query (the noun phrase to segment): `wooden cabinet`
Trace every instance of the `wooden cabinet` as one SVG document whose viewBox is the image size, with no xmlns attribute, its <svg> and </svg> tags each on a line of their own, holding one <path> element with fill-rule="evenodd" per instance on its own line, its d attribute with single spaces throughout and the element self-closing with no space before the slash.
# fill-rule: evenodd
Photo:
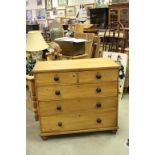
<svg viewBox="0 0 155 155">
<path fill-rule="evenodd" d="M 30 32 L 28 31 L 39 30 L 39 24 L 27 24 L 26 27 L 26 33 Z"/>
<path fill-rule="evenodd" d="M 37 62 L 33 70 L 35 79 L 35 84 L 38 107 L 37 107 L 39 116 L 40 126 L 40 134 L 43 139 L 48 136 L 53 135 L 66 134 L 70 133 L 85 132 L 101 131 L 108 130 L 117 131 L 118 125 L 117 121 L 118 109 L 118 71 L 119 67 L 115 62 L 108 58 L 96 58 L 92 59 L 84 59 L 70 60 Z"/>
<path fill-rule="evenodd" d="M 109 23 L 111 22 L 118 21 L 116 22 L 121 22 L 124 26 L 125 27 L 129 27 L 129 3 L 117 3 L 119 4 L 115 3 L 117 4 L 113 4 L 109 6 Z"/>
</svg>

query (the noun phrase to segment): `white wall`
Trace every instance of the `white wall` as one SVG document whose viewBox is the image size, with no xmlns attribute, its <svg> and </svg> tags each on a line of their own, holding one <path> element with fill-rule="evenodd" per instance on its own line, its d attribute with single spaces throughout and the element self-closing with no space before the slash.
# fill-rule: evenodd
<svg viewBox="0 0 155 155">
<path fill-rule="evenodd" d="M 42 0 L 42 5 L 41 6 L 37 6 L 37 0 L 28 0 L 28 6 L 26 6 L 26 10 L 32 10 L 32 18 L 36 18 L 36 9 L 45 9 L 45 0 Z"/>
<path fill-rule="evenodd" d="M 45 0 L 42 0 L 42 6 L 37 6 L 37 0 L 28 0 L 28 7 L 27 5 L 26 10 L 32 10 L 32 18 L 36 18 L 36 9 L 45 9 Z M 76 5 L 85 4 L 93 3 L 96 1 L 94 0 L 68 0 L 68 6 Z M 58 0 L 53 0 L 52 2 L 52 6 L 57 8 L 58 9 L 65 9 L 65 6 L 58 6 Z M 76 6 L 76 10 L 78 10 L 78 6 Z M 52 17 L 52 13 L 51 11 L 51 15 Z"/>
<path fill-rule="evenodd" d="M 25 8 L 28 10 L 35 9 L 39 9 L 43 8 L 44 10 L 45 6 L 45 0 L 42 0 L 42 6 L 37 6 L 37 0 L 28 0 L 28 6 Z"/>
<path fill-rule="evenodd" d="M 29 0 L 29 4 L 26 8 L 27 10 L 31 9 L 29 10 L 34 9 L 46 8 L 45 7 L 45 0 L 42 0 L 42 4 L 44 5 L 40 6 L 37 6 L 37 0 Z M 94 0 L 68 0 L 68 6 L 82 4 L 86 4 L 93 3 L 96 1 Z M 58 7 L 58 0 L 54 0 L 52 1 L 53 5 L 52 3 L 53 7 Z"/>
</svg>

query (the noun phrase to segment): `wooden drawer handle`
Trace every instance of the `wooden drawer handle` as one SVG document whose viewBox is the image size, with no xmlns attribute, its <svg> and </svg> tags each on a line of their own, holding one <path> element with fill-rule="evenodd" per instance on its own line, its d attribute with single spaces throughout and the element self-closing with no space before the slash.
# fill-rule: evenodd
<svg viewBox="0 0 155 155">
<path fill-rule="evenodd" d="M 57 109 L 59 111 L 63 110 L 62 109 L 61 106 L 57 106 L 56 110 Z"/>
<path fill-rule="evenodd" d="M 59 78 L 56 74 L 54 77 L 54 81 L 59 81 Z"/>
<path fill-rule="evenodd" d="M 56 90 L 55 93 L 55 95 L 59 96 L 61 94 L 59 90 Z"/>
<path fill-rule="evenodd" d="M 62 126 L 62 122 L 58 122 L 58 126 L 61 127 Z"/>
<path fill-rule="evenodd" d="M 97 123 L 101 123 L 102 122 L 101 118 L 97 118 L 96 121 Z"/>
<path fill-rule="evenodd" d="M 102 77 L 100 73 L 97 73 L 96 75 L 96 79 L 101 79 Z"/>
<path fill-rule="evenodd" d="M 102 106 L 101 102 L 96 102 L 96 108 L 101 108 Z"/>
<path fill-rule="evenodd" d="M 101 88 L 97 87 L 99 88 L 96 88 L 96 92 L 99 93 L 101 92 Z"/>
</svg>

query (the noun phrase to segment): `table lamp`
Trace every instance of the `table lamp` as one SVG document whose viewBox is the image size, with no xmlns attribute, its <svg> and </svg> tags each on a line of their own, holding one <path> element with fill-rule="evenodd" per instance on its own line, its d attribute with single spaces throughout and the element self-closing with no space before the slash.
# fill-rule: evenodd
<svg viewBox="0 0 155 155">
<path fill-rule="evenodd" d="M 37 60 L 41 60 L 42 58 L 42 52 L 43 54 L 42 50 L 47 49 L 49 46 L 45 41 L 41 33 L 41 31 L 29 31 L 26 37 L 26 51 L 31 52 L 32 58 L 36 60 L 37 62 Z"/>
</svg>

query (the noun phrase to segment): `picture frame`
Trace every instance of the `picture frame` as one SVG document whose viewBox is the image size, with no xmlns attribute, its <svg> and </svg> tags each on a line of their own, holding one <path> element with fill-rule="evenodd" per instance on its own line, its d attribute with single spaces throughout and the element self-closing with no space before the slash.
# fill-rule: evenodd
<svg viewBox="0 0 155 155">
<path fill-rule="evenodd" d="M 118 86 L 119 98 L 121 99 L 123 95 L 124 86 L 125 82 L 126 73 L 128 60 L 128 55 L 123 53 L 119 53 L 107 51 L 104 51 L 103 54 L 103 59 L 104 57 L 109 58 L 116 62 L 119 66 L 123 66 L 119 68 L 119 72 L 118 83 L 119 88 Z M 123 77 L 122 75 L 120 79 L 120 76 L 123 72 Z M 123 70 L 121 69 L 122 67 L 123 69 Z"/>
<path fill-rule="evenodd" d="M 66 13 L 66 10 L 64 9 L 58 9 L 57 12 L 57 16 L 60 17 L 65 17 Z"/>
<path fill-rule="evenodd" d="M 46 11 L 46 18 L 49 19 L 51 18 L 50 13 L 50 11 Z"/>
<path fill-rule="evenodd" d="M 37 6 L 42 6 L 42 0 L 37 0 Z"/>
<path fill-rule="evenodd" d="M 113 4 L 122 3 L 127 3 L 129 1 L 127 0 L 111 0 L 112 5 Z"/>
<path fill-rule="evenodd" d="M 29 0 L 26 0 L 26 8 L 28 6 L 29 2 Z"/>
<path fill-rule="evenodd" d="M 45 19 L 45 10 L 43 9 L 39 9 L 37 10 L 36 11 L 36 18 L 39 20 Z"/>
<path fill-rule="evenodd" d="M 91 4 L 85 4 L 85 8 L 87 12 L 87 16 L 90 17 L 90 9 L 91 9 L 95 8 L 95 4 L 93 3 Z"/>
<path fill-rule="evenodd" d="M 26 10 L 26 21 L 28 21 L 32 20 L 32 10 Z"/>
<path fill-rule="evenodd" d="M 68 0 L 58 0 L 58 6 L 66 6 L 68 4 Z"/>
<path fill-rule="evenodd" d="M 76 14 L 76 10 L 75 6 L 70 6 L 66 7 L 66 16 L 68 17 L 77 15 Z"/>
<path fill-rule="evenodd" d="M 51 11 L 52 9 L 52 0 L 45 0 L 45 7 L 46 11 Z"/>
<path fill-rule="evenodd" d="M 53 15 L 57 15 L 57 10 L 54 6 L 54 8 L 52 8 Z"/>
</svg>

